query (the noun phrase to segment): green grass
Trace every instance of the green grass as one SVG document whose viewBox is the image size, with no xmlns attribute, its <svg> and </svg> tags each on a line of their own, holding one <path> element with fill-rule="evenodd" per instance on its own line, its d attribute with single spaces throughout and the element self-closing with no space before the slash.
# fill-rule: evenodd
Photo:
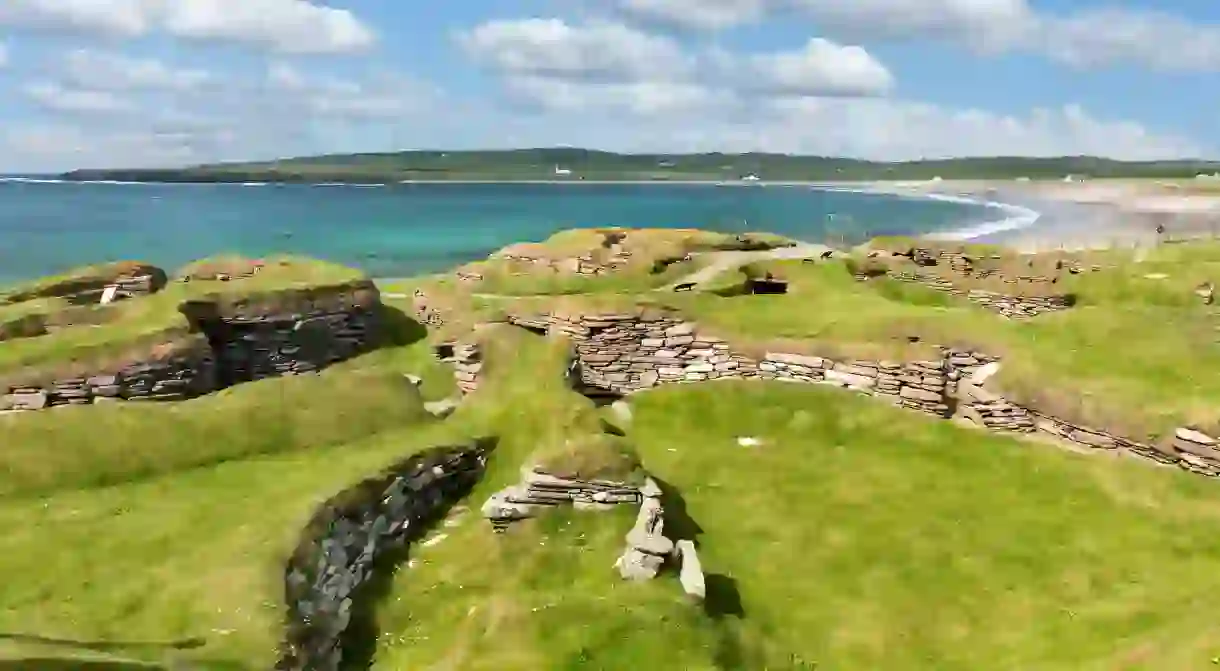
<svg viewBox="0 0 1220 671">
<path fill-rule="evenodd" d="M 610 566 L 631 523 L 630 510 L 606 514 L 562 512 L 516 526 L 502 537 L 493 536 L 483 522 L 465 515 L 440 542 L 414 551 L 415 566 L 399 572 L 379 616 L 383 633 L 375 668 L 548 669 L 608 668 L 765 669 L 916 669 L 1132 669 L 1197 668 L 1220 651 L 1220 630 L 1210 622 L 1206 592 L 1220 581 L 1220 518 L 1214 511 L 1220 493 L 1206 480 L 1129 461 L 1098 460 L 939 423 L 838 391 L 757 382 L 673 386 L 634 397 L 635 419 L 628 434 L 649 470 L 681 493 L 699 534 L 712 614 L 686 601 L 670 575 L 644 585 L 621 582 Z M 509 472 L 486 482 L 471 499 L 472 507 L 517 476 Z M 749 449 L 737 445 L 737 436 L 759 436 L 764 444 Z M 682 529 L 680 506 L 672 505 L 670 528 Z M 739 598 L 744 616 L 724 615 Z"/>
<path fill-rule="evenodd" d="M 856 283 L 839 262 L 812 265 L 789 262 L 772 263 L 791 282 L 788 295 L 720 297 L 714 293 L 674 294 L 663 299 L 711 331 L 756 353 L 766 349 L 810 352 L 835 357 L 905 360 L 933 355 L 929 344 L 969 347 L 1005 357 L 997 383 L 1005 393 L 1036 408 L 1138 438 L 1158 437 L 1185 423 L 1220 428 L 1220 383 L 1205 372 L 1220 364 L 1219 321 L 1190 290 L 1220 262 L 1220 246 L 1185 247 L 1156 253 L 1144 263 L 1125 262 L 1103 272 L 1069 276 L 1060 285 L 1079 296 L 1078 308 L 1023 321 L 1006 321 L 974 304 L 921 287 L 885 279 Z M 1168 273 L 1169 279 L 1146 279 L 1145 274 Z M 737 280 L 724 278 L 726 287 Z"/>
<path fill-rule="evenodd" d="M 363 278 L 360 272 L 338 265 L 307 259 L 284 257 L 269 260 L 265 269 L 254 277 L 228 282 L 207 282 L 171 283 L 162 291 L 150 296 L 121 302 L 109 307 L 116 314 L 101 325 L 84 325 L 65 328 L 47 336 L 12 340 L 0 347 L 0 374 L 18 378 L 54 366 L 86 368 L 111 364 L 143 355 L 160 344 L 179 348 L 197 340 L 186 335 L 187 323 L 177 308 L 186 300 L 214 299 L 221 302 L 272 295 L 279 291 L 346 284 Z"/>
</svg>

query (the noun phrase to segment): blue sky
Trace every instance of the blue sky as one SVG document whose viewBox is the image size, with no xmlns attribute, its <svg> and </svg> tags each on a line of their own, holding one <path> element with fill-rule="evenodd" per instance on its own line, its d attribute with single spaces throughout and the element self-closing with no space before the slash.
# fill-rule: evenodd
<svg viewBox="0 0 1220 671">
<path fill-rule="evenodd" d="M 606 0 L 451 0 L 438 3 L 386 0 L 3 0 L 0 4 L 0 171 L 40 171 L 86 166 L 154 166 L 332 152 L 408 149 L 575 145 L 625 151 L 767 151 L 843 155 L 890 160 L 944 156 L 1097 154 L 1121 158 L 1220 157 L 1220 4 L 1212 0 Z"/>
</svg>

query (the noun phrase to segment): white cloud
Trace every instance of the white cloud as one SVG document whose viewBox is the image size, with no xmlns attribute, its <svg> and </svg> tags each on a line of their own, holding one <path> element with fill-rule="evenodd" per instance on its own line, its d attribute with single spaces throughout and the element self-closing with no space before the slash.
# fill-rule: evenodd
<svg viewBox="0 0 1220 671">
<path fill-rule="evenodd" d="M 9 60 L 9 54 L 7 46 L 2 42 L 0 42 L 0 70 L 8 66 Z"/>
<path fill-rule="evenodd" d="M 78 49 L 67 53 L 63 58 L 61 77 L 67 83 L 80 88 L 104 91 L 133 91 L 146 90 L 189 91 L 197 89 L 213 79 L 211 74 L 201 69 L 179 68 L 168 65 L 156 59 L 129 57 L 121 54 L 87 49 Z"/>
<path fill-rule="evenodd" d="M 643 80 L 630 82 L 589 82 L 549 77 L 523 76 L 506 79 L 508 94 L 519 100 L 548 111 L 578 112 L 584 110 L 606 111 L 611 110 L 647 117 L 681 113 L 694 113 L 705 106 L 724 102 L 728 95 L 693 83 L 665 82 Z"/>
<path fill-rule="evenodd" d="M 458 35 L 458 41 L 474 58 L 501 71 L 521 75 L 609 79 L 678 76 L 688 73 L 691 64 L 679 45 L 671 40 L 614 23 L 604 22 L 573 26 L 560 19 L 551 18 L 487 22 Z"/>
<path fill-rule="evenodd" d="M 113 114 L 133 111 L 135 108 L 131 101 L 124 99 L 109 92 L 69 88 L 53 82 L 37 82 L 23 86 L 23 93 L 36 104 L 47 111 L 70 114 L 98 115 Z"/>
<path fill-rule="evenodd" d="M 337 79 L 332 77 L 311 77 L 286 64 L 276 63 L 268 68 L 266 81 L 274 96 L 285 98 L 280 103 L 289 107 L 301 107 L 317 117 L 356 120 L 392 119 L 423 111 L 433 105 L 439 96 L 439 92 L 421 82 L 396 74 L 384 74 L 362 81 Z"/>
<path fill-rule="evenodd" d="M 338 9 L 302 0 L 116 0 L 4 0 L 0 5 L 0 26 L 116 37 L 138 37 L 160 30 L 180 38 L 236 42 L 286 53 L 342 53 L 364 50 L 375 42 L 373 31 L 348 10 Z"/>
<path fill-rule="evenodd" d="M 263 46 L 285 53 L 340 53 L 364 50 L 375 42 L 373 32 L 349 11 L 324 6 L 301 0 L 163 0 L 163 26 L 173 35 L 189 38 L 225 40 Z"/>
<path fill-rule="evenodd" d="M 1220 25 L 1193 21 L 1161 11 L 1130 8 L 1119 4 L 1064 14 L 1037 11 L 1028 0 L 785 0 L 714 0 L 710 14 L 699 13 L 698 6 L 710 0 L 615 0 L 619 9 L 631 15 L 696 29 L 722 29 L 779 14 L 808 17 L 823 33 L 857 40 L 930 38 L 960 44 L 980 53 L 999 53 L 1016 50 L 1040 53 L 1073 67 L 1090 67 L 1121 63 L 1130 63 L 1163 70 L 1220 72 Z"/>
<path fill-rule="evenodd" d="M 720 29 L 756 20 L 762 17 L 767 10 L 768 0 L 619 0 L 622 10 L 628 15 L 672 25 L 684 26 L 702 29 Z"/>
<path fill-rule="evenodd" d="M 744 65 L 727 63 L 730 70 L 740 70 L 736 74 L 740 84 L 745 89 L 785 96 L 833 96 L 864 97 L 888 94 L 894 86 L 894 78 L 887 68 L 860 46 L 845 46 L 820 38 L 813 38 L 800 50 L 747 56 Z M 724 66 L 726 58 L 722 55 L 719 59 Z"/>
</svg>

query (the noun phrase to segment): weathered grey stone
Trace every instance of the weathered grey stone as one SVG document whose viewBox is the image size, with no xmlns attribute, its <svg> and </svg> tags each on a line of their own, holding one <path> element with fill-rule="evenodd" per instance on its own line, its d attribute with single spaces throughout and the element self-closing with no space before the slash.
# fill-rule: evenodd
<svg viewBox="0 0 1220 671">
<path fill-rule="evenodd" d="M 676 543 L 676 549 L 681 565 L 679 573 L 680 582 L 686 594 L 700 600 L 706 599 L 706 588 L 704 574 L 693 542 L 689 540 L 681 540 Z"/>
</svg>

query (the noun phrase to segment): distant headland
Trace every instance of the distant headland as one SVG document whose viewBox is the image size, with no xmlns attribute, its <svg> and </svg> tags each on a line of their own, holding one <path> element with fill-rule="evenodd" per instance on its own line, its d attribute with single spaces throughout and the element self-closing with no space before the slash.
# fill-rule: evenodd
<svg viewBox="0 0 1220 671">
<path fill-rule="evenodd" d="M 978 157 L 892 162 L 880 162 L 848 158 L 761 153 L 625 154 L 575 148 L 539 148 L 491 151 L 407 151 L 387 153 L 339 154 L 255 162 L 223 163 L 176 168 L 142 169 L 81 169 L 58 175 L 62 180 L 85 181 L 244 183 L 251 182 L 320 184 L 383 184 L 418 181 L 571 182 L 684 182 L 794 181 L 799 182 L 986 179 L 1061 179 L 1068 175 L 1084 178 L 1146 178 L 1179 179 L 1220 172 L 1220 160 L 1121 161 L 1087 156 L 1063 157 Z"/>
</svg>

